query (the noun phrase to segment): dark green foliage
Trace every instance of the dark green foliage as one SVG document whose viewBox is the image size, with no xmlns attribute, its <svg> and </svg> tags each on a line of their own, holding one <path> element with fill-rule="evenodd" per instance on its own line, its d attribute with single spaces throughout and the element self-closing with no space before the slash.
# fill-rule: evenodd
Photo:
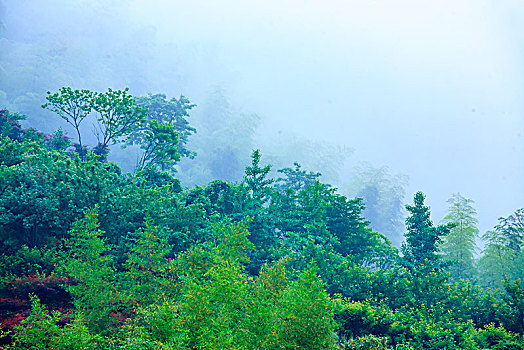
<svg viewBox="0 0 524 350">
<path fill-rule="evenodd" d="M 50 148 L 54 150 L 61 151 L 65 151 L 70 145 L 71 147 L 71 139 L 65 136 L 63 131 L 60 127 L 55 133 L 53 133 L 47 143 Z"/>
<path fill-rule="evenodd" d="M 317 181 L 321 175 L 321 173 L 308 172 L 304 170 L 301 170 L 301 165 L 296 162 L 294 164 L 295 168 L 285 168 L 278 170 L 278 172 L 284 174 L 286 178 L 277 178 L 275 188 L 283 190 L 292 190 L 297 192 L 311 185 Z"/>
<path fill-rule="evenodd" d="M 260 205 L 264 203 L 268 195 L 268 191 L 269 185 L 275 181 L 273 179 L 269 179 L 268 175 L 271 170 L 271 166 L 267 165 L 263 167 L 260 167 L 261 154 L 259 150 L 254 150 L 251 156 L 251 166 L 246 167 L 243 182 L 249 190 L 252 197 L 254 201 Z"/>
<path fill-rule="evenodd" d="M 89 156 L 83 163 L 78 158 L 74 159 L 54 151 L 49 151 L 34 143 L 25 143 L 19 144 L 4 138 L 0 147 L 0 159 L 7 159 L 0 166 L 0 175 L 3 180 L 0 186 L 0 219 L 2 223 L 0 234 L 4 248 L 10 247 L 15 250 L 23 244 L 30 246 L 49 244 L 51 237 L 65 238 L 68 227 L 82 213 L 85 208 L 91 207 L 103 200 L 106 194 L 120 182 L 117 174 L 113 172 L 110 165 L 104 165 L 97 161 L 96 157 Z M 24 151 L 15 162 L 9 152 L 12 148 L 19 148 Z"/>
<path fill-rule="evenodd" d="M 500 265 L 508 275 L 502 291 L 484 289 L 465 279 L 452 284 L 438 253 L 439 243 L 453 228 L 453 224 L 434 227 L 422 193 L 418 192 L 408 210 L 406 241 L 401 259 L 387 238 L 369 227 L 362 200 L 344 197 L 333 187 L 319 181 L 320 174 L 294 167 L 282 169 L 279 181 L 270 178 L 271 165 L 263 165 L 260 151 L 254 151 L 242 182 L 230 183 L 218 180 L 190 189 L 183 189 L 172 171 L 161 171 L 177 149 L 175 128 L 151 118 L 149 126 L 158 127 L 158 135 L 150 128 L 142 128 L 146 153 L 141 170 L 134 174 L 123 174 L 117 164 L 100 162 L 102 158 L 90 152 L 83 159 L 66 150 L 69 141 L 60 130 L 52 136 L 19 127 L 18 121 L 5 113 L 5 133 L 0 139 L 0 272 L 0 308 L 1 336 L 25 319 L 11 336 L 17 348 L 73 349 L 77 348 L 132 349 L 226 348 L 231 349 L 518 349 L 522 348 L 523 294 L 519 275 L 522 246 L 520 209 L 495 227 L 488 247 L 494 276 L 503 276 Z M 127 92 L 119 92 L 113 100 L 128 99 Z M 150 102 L 166 103 L 165 97 L 151 97 Z M 29 312 L 29 293 L 39 296 L 32 299 L 33 311 Z M 114 140 L 128 136 L 129 129 L 116 136 Z M 71 308 L 47 312 L 42 303 L 51 309 Z"/>
<path fill-rule="evenodd" d="M 143 182 L 146 188 L 168 186 L 173 192 L 177 193 L 182 192 L 182 188 L 178 179 L 174 177 L 172 173 L 167 171 L 163 171 L 157 168 L 159 167 L 148 166 L 140 170 L 137 175 L 136 180 L 138 182 Z"/>
<path fill-rule="evenodd" d="M 430 217 L 429 207 L 424 205 L 425 195 L 421 192 L 417 192 L 414 196 L 414 205 L 405 205 L 410 215 L 406 220 L 407 233 L 405 235 L 406 241 L 403 245 L 401 250 L 404 255 L 403 260 L 403 264 L 409 269 L 413 271 L 417 269 L 424 269 L 427 271 L 434 269 L 439 271 L 443 266 L 440 258 L 437 254 L 438 248 L 438 244 L 444 235 L 445 237 L 456 224 L 450 223 L 434 227 Z"/>
<path fill-rule="evenodd" d="M 504 295 L 503 299 L 505 303 L 504 308 L 504 317 L 502 321 L 507 330 L 522 334 L 524 333 L 524 291 L 521 278 L 515 281 L 511 281 L 506 278 L 504 282 L 505 295 Z"/>
<path fill-rule="evenodd" d="M 342 299 L 336 300 L 335 315 L 335 320 L 337 324 L 339 337 L 344 338 L 354 338 L 363 336 L 368 334 L 383 335 L 389 335 L 391 330 L 394 319 L 392 310 L 386 306 L 379 303 L 375 305 L 366 301 L 362 302 L 353 301 Z"/>
<path fill-rule="evenodd" d="M 159 165 L 163 168 L 167 168 L 167 167 L 180 159 L 180 155 L 178 151 L 178 135 L 175 130 L 174 127 L 168 124 L 159 124 L 155 119 L 149 123 L 149 129 L 144 131 L 144 142 L 140 145 L 144 152 L 140 159 L 138 164 L 139 168 L 143 168 L 147 166 L 154 167 Z"/>
<path fill-rule="evenodd" d="M 26 119 L 26 117 L 17 113 L 11 113 L 6 109 L 0 109 L 0 129 L 2 137 L 6 137 L 16 141 L 21 141 L 23 136 L 24 132 L 21 125 L 20 126 L 20 121 Z"/>
<path fill-rule="evenodd" d="M 190 135 L 195 133 L 196 129 L 190 126 L 186 118 L 189 117 L 189 111 L 196 106 L 184 96 L 180 96 L 180 99 L 172 98 L 168 101 L 165 94 L 149 94 L 146 96 L 135 97 L 136 103 L 147 111 L 146 120 L 146 125 L 143 130 L 139 129 L 132 134 L 131 141 L 143 144 L 143 139 L 147 134 L 142 133 L 142 131 L 152 130 L 154 125 L 166 125 L 171 126 L 178 136 L 178 152 L 183 157 L 195 158 L 196 153 L 191 151 L 187 148 L 187 143 Z"/>
</svg>

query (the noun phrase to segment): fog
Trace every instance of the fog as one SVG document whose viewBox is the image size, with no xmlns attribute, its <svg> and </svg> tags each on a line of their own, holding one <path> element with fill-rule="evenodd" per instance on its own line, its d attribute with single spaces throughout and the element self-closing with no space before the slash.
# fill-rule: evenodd
<svg viewBox="0 0 524 350">
<path fill-rule="evenodd" d="M 283 153 L 290 166 L 295 159 L 309 170 L 326 173 L 326 180 L 350 195 L 356 167 L 366 162 L 376 168 L 387 167 L 391 177 L 407 175 L 405 203 L 409 203 L 417 189 L 425 192 L 434 222 L 440 221 L 447 211 L 446 200 L 456 191 L 475 201 L 481 233 L 492 228 L 500 216 L 507 216 L 524 205 L 524 5 L 521 1 L 400 1 L 305 0 L 227 1 L 110 1 L 4 0 L 1 11 L 0 58 L 0 106 L 29 115 L 27 123 L 48 131 L 64 126 L 58 118 L 40 108 L 47 90 L 55 91 L 62 86 L 100 90 L 130 87 L 133 94 L 164 93 L 170 97 L 184 95 L 197 105 L 188 121 L 198 129 L 210 99 L 217 90 L 224 97 L 237 121 L 245 117 L 254 123 L 253 139 L 242 147 L 267 149 L 267 161 Z M 317 157 L 301 159 L 300 145 L 319 152 Z M 325 157 L 334 157 L 332 162 L 321 163 Z M 246 149 L 246 163 L 251 149 Z"/>
</svg>

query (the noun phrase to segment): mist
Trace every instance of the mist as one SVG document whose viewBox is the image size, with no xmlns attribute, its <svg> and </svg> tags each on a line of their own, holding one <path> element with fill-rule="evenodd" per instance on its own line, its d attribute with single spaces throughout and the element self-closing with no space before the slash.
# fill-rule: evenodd
<svg viewBox="0 0 524 350">
<path fill-rule="evenodd" d="M 524 6 L 521 1 L 298 1 L 151 1 L 67 1 L 7 0 L 1 5 L 0 60 L 0 106 L 28 115 L 26 123 L 48 132 L 65 125 L 57 116 L 40 108 L 47 91 L 55 91 L 62 86 L 100 90 L 129 87 L 132 94 L 164 93 L 170 97 L 186 96 L 196 105 L 188 121 L 198 129 L 192 140 L 205 137 L 205 121 L 216 112 L 209 101 L 220 97 L 230 121 L 247 122 L 241 134 L 250 136 L 236 146 L 244 155 L 245 163 L 235 166 L 240 169 L 248 163 L 251 149 L 260 147 L 264 162 L 290 167 L 296 160 L 307 170 L 323 173 L 325 180 L 350 196 L 358 195 L 353 184 L 358 168 L 367 163 L 376 168 L 384 168 L 391 177 L 402 177 L 406 181 L 404 202 L 409 203 L 417 189 L 425 192 L 434 222 L 440 222 L 447 210 L 446 200 L 456 192 L 475 201 L 481 233 L 491 229 L 501 216 L 507 216 L 524 205 Z M 180 169 L 190 169 L 192 160 L 183 160 Z M 194 178 L 191 184 L 208 180 Z M 200 153 L 193 162 L 206 155 Z"/>
</svg>

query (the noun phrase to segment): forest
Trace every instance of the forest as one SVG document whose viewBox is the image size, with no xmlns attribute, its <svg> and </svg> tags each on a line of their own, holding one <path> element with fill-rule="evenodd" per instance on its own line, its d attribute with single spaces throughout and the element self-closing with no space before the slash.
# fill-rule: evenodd
<svg viewBox="0 0 524 350">
<path fill-rule="evenodd" d="M 280 0 L 251 1 L 95 0 L 0 0 L 0 349 L 208 349 L 321 350 L 524 349 L 524 106 L 523 61 L 524 5 L 518 1 L 444 0 L 440 1 Z"/>
<path fill-rule="evenodd" d="M 61 128 L 50 134 L 22 125 L 25 115 L 0 109 L 0 297 L 1 347 L 11 349 L 524 349 L 524 208 L 517 209 L 482 236 L 484 248 L 479 256 L 474 253 L 479 234 L 474 201 L 457 193 L 449 197 L 447 214 L 440 223 L 432 223 L 425 193 L 418 191 L 407 206 L 405 223 L 390 212 L 402 212 L 401 202 L 385 207 L 378 201 L 380 188 L 370 182 L 362 192 L 364 198 L 344 196 L 336 187 L 321 181 L 321 169 L 303 169 L 299 162 L 274 170 L 259 149 L 253 149 L 239 181 L 211 180 L 202 185 L 182 186 L 177 165 L 184 160 L 207 155 L 191 148 L 189 140 L 201 137 L 189 118 L 193 104 L 184 96 L 169 99 L 164 94 L 132 96 L 128 89 L 99 91 L 66 87 L 48 93 L 42 106 L 75 133 L 69 138 Z M 118 145 L 138 151 L 135 170 L 123 171 L 118 163 L 108 160 Z M 387 208 L 392 211 L 381 215 L 396 222 L 386 222 L 380 230 L 366 219 Z M 214 160 L 227 170 L 227 154 L 222 154 Z M 400 248 L 392 242 L 396 230 L 403 232 Z M 86 125 L 90 117 L 96 127 Z"/>
</svg>

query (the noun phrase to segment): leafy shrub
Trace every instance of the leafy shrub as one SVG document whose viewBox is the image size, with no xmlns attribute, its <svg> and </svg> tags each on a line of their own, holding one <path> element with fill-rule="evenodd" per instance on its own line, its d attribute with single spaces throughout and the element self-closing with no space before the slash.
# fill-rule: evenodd
<svg viewBox="0 0 524 350">
<path fill-rule="evenodd" d="M 385 338 L 378 337 L 372 335 L 360 336 L 355 339 L 349 339 L 344 342 L 339 347 L 344 350 L 388 350 L 387 343 L 389 339 Z"/>
<path fill-rule="evenodd" d="M 61 320 L 65 317 L 60 311 L 48 311 L 46 307 L 41 304 L 37 296 L 31 296 L 31 301 L 32 305 L 31 312 L 27 318 L 21 322 L 21 324 L 15 328 L 13 349 L 36 349 L 69 350 L 82 349 L 87 350 L 105 348 L 106 341 L 100 336 L 90 334 L 87 328 L 84 324 L 82 315 L 78 314 L 72 323 L 66 323 L 64 327 L 60 327 Z"/>
<path fill-rule="evenodd" d="M 393 321 L 393 312 L 383 302 L 369 301 L 358 302 L 345 299 L 337 299 L 335 302 L 335 311 L 334 318 L 337 325 L 337 330 L 340 337 L 351 338 L 364 336 L 370 334 L 381 336 L 385 336 L 389 335 Z"/>
<path fill-rule="evenodd" d="M 516 334 L 508 331 L 501 326 L 496 327 L 493 323 L 487 325 L 481 329 L 477 330 L 475 337 L 475 341 L 480 349 L 496 349 L 500 350 L 505 349 L 524 349 L 524 341 Z"/>
</svg>

